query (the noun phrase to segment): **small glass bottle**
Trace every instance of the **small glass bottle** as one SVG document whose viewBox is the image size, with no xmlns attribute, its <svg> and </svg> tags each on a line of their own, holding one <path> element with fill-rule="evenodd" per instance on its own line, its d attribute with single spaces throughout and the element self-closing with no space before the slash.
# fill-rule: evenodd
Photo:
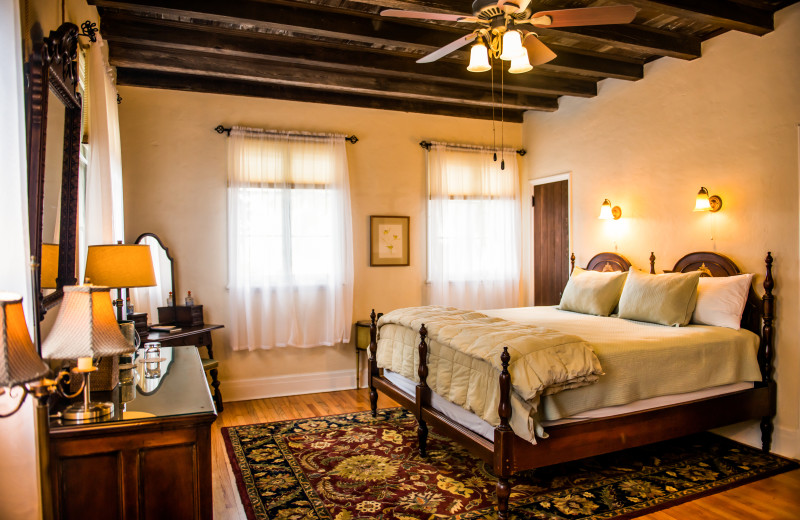
<svg viewBox="0 0 800 520">
<path fill-rule="evenodd" d="M 166 301 L 168 307 L 172 307 L 173 305 L 174 300 L 173 299 L 173 293 L 170 291 Z"/>
<path fill-rule="evenodd" d="M 130 300 L 130 297 L 126 297 L 126 316 L 131 316 L 134 312 L 134 307 Z"/>
<path fill-rule="evenodd" d="M 193 306 L 194 304 L 194 300 L 192 296 L 191 291 L 188 291 L 187 295 L 185 299 L 185 305 L 188 306 Z"/>
</svg>

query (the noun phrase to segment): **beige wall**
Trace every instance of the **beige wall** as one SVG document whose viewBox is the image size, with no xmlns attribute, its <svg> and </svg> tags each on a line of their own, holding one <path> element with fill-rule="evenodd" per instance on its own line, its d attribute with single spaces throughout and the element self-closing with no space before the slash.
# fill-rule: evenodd
<svg viewBox="0 0 800 520">
<path fill-rule="evenodd" d="M 354 320 L 367 318 L 372 306 L 379 311 L 422 304 L 425 270 L 424 194 L 426 190 L 425 152 L 418 144 L 422 139 L 481 144 L 490 144 L 492 122 L 457 118 L 253 98 L 122 87 L 120 111 L 125 201 L 126 241 L 131 242 L 142 232 L 156 232 L 176 259 L 177 289 L 181 299 L 189 289 L 204 308 L 207 323 L 229 323 L 226 284 L 226 137 L 212 131 L 217 124 L 238 124 L 256 127 L 355 134 L 361 140 L 355 145 L 347 144 L 352 199 L 355 270 Z M 292 374 L 348 372 L 346 378 L 354 378 L 354 353 L 351 345 L 305 349 L 292 348 L 250 352 L 231 352 L 226 331 L 214 335 L 216 357 L 222 360 L 220 372 L 224 397 L 243 397 L 256 392 L 300 393 Z M 411 266 L 371 268 L 368 263 L 368 215 L 410 215 Z M 507 124 L 506 141 L 518 146 L 521 142 L 521 124 Z M 258 378 L 284 377 L 268 388 L 259 385 Z"/>
<path fill-rule="evenodd" d="M 685 253 L 706 249 L 730 255 L 744 271 L 757 273 L 756 283 L 763 282 L 765 252 L 773 251 L 776 286 L 776 374 L 779 392 L 775 449 L 796 457 L 800 455 L 798 431 L 800 350 L 798 343 L 799 282 L 798 247 L 798 125 L 800 121 L 800 4 L 777 13 L 775 32 L 762 37 L 730 32 L 703 44 L 703 58 L 690 62 L 664 58 L 646 66 L 645 79 L 636 82 L 602 81 L 597 99 L 563 99 L 557 113 L 527 113 L 523 130 L 527 150 L 526 169 L 531 179 L 568 171 L 572 174 L 572 243 L 580 265 L 598 251 L 612 250 L 615 237 L 621 252 L 640 268 L 646 268 L 650 251 L 655 251 L 658 269 L 668 269 Z M 723 198 L 723 210 L 717 214 L 692 213 L 694 198 L 701 185 Z M 604 197 L 622 207 L 623 219 L 617 222 L 599 221 L 597 216 Z M 741 431 L 741 437 L 754 441 L 757 427 Z M 713 218 L 715 241 L 709 238 Z"/>
</svg>

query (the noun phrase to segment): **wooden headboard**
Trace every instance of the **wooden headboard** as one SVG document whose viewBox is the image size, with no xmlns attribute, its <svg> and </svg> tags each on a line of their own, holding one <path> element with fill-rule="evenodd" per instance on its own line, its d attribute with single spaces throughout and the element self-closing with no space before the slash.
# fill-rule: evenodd
<svg viewBox="0 0 800 520">
<path fill-rule="evenodd" d="M 686 255 L 677 261 L 671 272 L 684 272 L 701 271 L 703 276 L 721 277 L 741 274 L 741 269 L 728 257 L 719 253 L 709 252 L 694 252 Z M 762 318 L 764 314 L 764 302 L 755 292 L 751 285 L 741 322 L 741 327 L 751 331 L 761 336 Z M 771 256 L 769 256 L 768 265 L 771 265 Z M 769 280 L 772 284 L 770 272 Z"/>
<path fill-rule="evenodd" d="M 632 264 L 623 256 L 616 253 L 604 252 L 596 255 L 590 259 L 585 270 L 604 271 L 628 271 Z M 651 251 L 650 262 L 650 273 L 654 275 L 655 271 L 654 267 L 655 257 Z M 575 264 L 575 256 L 573 252 L 570 259 L 571 261 L 571 273 L 574 268 Z"/>
</svg>

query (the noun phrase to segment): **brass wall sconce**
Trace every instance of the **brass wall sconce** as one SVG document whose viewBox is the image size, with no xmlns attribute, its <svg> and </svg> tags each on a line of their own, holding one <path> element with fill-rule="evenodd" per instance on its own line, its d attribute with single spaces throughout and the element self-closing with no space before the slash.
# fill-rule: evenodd
<svg viewBox="0 0 800 520">
<path fill-rule="evenodd" d="M 705 187 L 701 187 L 697 195 L 695 207 L 693 211 L 697 212 L 700 211 L 707 211 L 716 212 L 720 210 L 722 206 L 722 201 L 720 196 L 714 195 L 709 196 L 709 192 Z"/>
<path fill-rule="evenodd" d="M 609 199 L 605 199 L 601 206 L 600 214 L 598 218 L 605 220 L 616 220 L 620 219 L 622 214 L 620 206 L 611 206 Z"/>
</svg>

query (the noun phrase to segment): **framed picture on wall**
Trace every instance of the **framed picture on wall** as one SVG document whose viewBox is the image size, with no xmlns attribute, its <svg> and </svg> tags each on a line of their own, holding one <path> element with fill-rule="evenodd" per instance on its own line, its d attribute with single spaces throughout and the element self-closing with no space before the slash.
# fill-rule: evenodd
<svg viewBox="0 0 800 520">
<path fill-rule="evenodd" d="M 409 266 L 409 224 L 410 218 L 406 216 L 370 216 L 370 266 Z"/>
</svg>

